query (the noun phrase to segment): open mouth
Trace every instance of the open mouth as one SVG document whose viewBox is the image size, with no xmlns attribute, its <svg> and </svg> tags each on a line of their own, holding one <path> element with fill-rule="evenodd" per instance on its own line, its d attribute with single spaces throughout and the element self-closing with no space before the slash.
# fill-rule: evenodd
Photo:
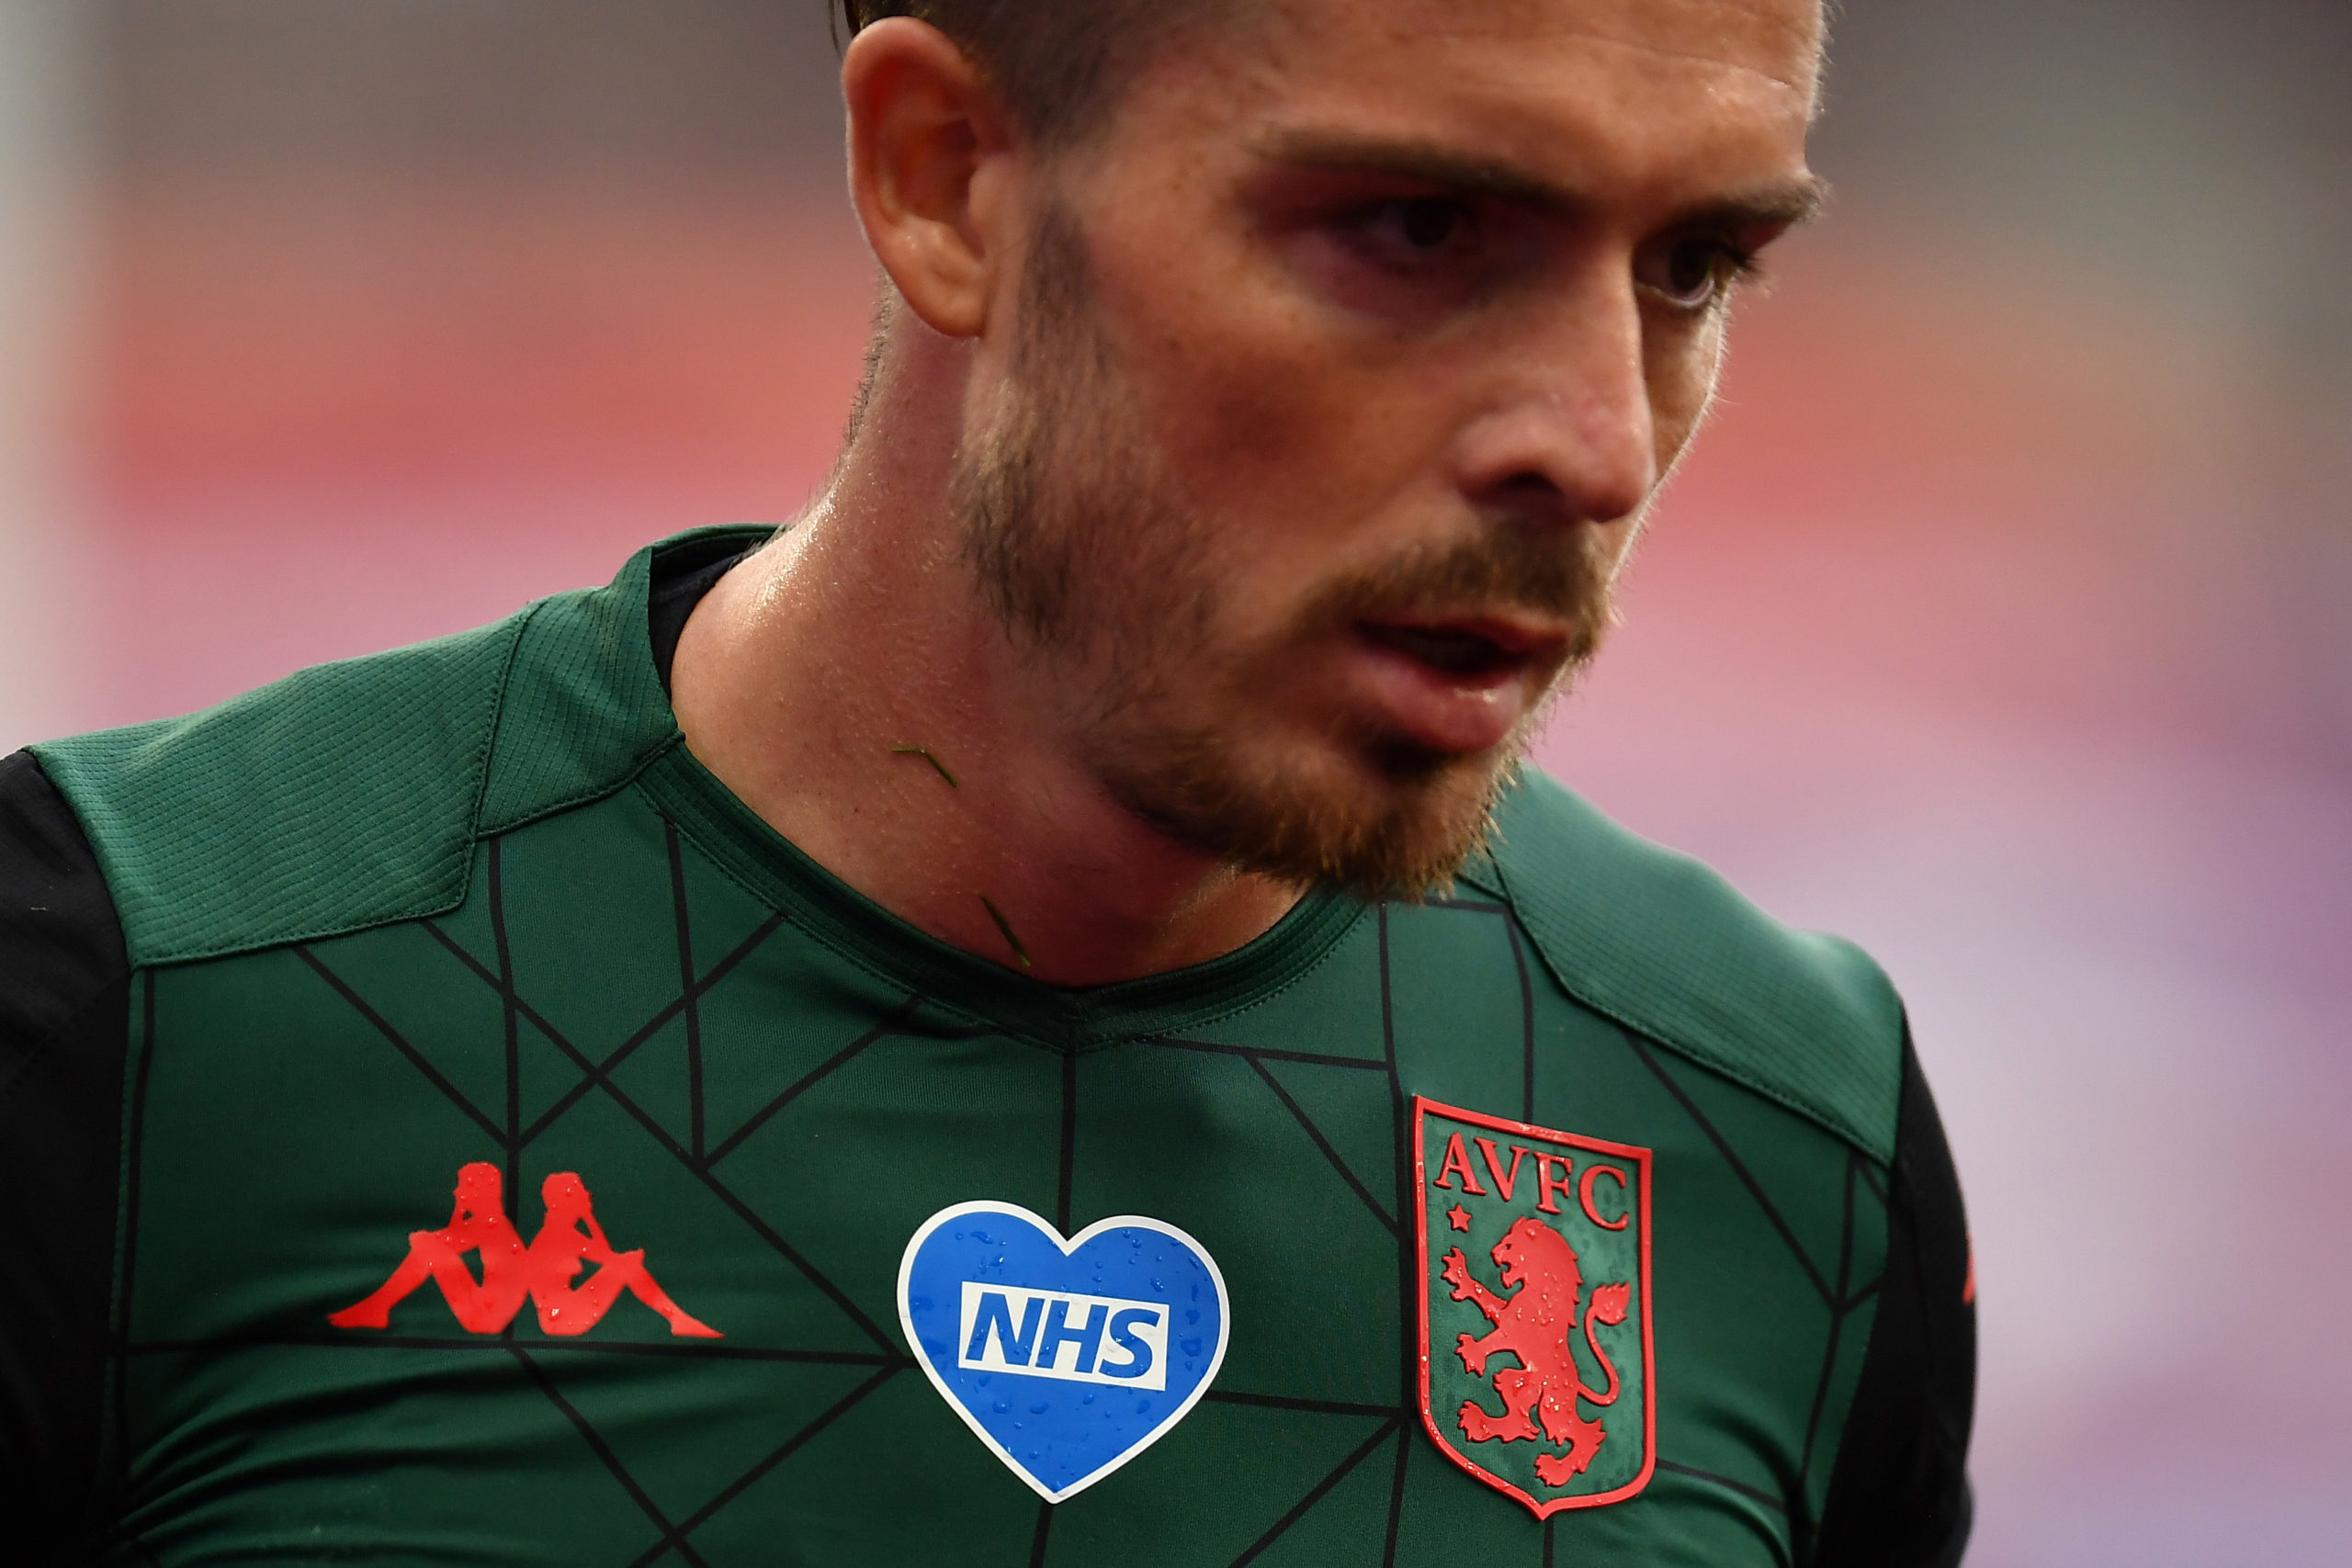
<svg viewBox="0 0 2352 1568">
<path fill-rule="evenodd" d="M 1357 629 L 1367 640 L 1402 654 L 1453 678 L 1477 680 L 1517 671 L 1528 664 L 1527 653 L 1507 648 L 1494 638 L 1468 629 L 1362 623 Z"/>
</svg>

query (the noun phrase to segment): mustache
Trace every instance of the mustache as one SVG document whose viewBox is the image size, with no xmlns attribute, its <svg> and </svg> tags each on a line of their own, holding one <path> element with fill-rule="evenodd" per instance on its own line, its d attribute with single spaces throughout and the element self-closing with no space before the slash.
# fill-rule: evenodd
<svg viewBox="0 0 2352 1568">
<path fill-rule="evenodd" d="M 1479 535 L 1447 545 L 1416 547 L 1368 570 L 1344 576 L 1319 590 L 1307 605 L 1303 623 L 1317 633 L 1340 629 L 1363 621 L 1476 613 L 1518 612 L 1561 624 L 1569 633 L 1569 662 L 1589 660 L 1612 623 L 1611 594 L 1612 576 L 1599 533 L 1589 525 L 1507 515 L 1488 522 Z"/>
</svg>

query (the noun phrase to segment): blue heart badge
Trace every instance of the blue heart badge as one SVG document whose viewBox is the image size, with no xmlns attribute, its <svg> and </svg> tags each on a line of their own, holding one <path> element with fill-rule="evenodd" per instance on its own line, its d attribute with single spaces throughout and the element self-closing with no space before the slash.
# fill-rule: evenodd
<svg viewBox="0 0 2352 1568">
<path fill-rule="evenodd" d="M 1191 1235 L 1159 1221 L 1131 1215 L 1103 1219 L 1065 1242 L 1049 1222 L 1016 1204 L 982 1201 L 952 1205 L 922 1224 L 907 1246 L 899 1269 L 899 1302 L 906 1338 L 932 1382 L 986 1445 L 1047 1502 L 1060 1503 L 1111 1473 L 1173 1428 L 1208 1390 L 1227 1352 L 1229 1321 L 1226 1286 L 1215 1261 Z"/>
</svg>

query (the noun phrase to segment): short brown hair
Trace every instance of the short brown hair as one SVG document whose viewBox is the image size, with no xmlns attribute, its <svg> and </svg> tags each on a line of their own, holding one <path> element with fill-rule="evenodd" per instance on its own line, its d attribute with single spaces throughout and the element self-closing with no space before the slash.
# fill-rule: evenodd
<svg viewBox="0 0 2352 1568">
<path fill-rule="evenodd" d="M 1110 104 L 1119 85 L 1167 36 L 1207 9 L 1212 0 L 828 0 L 851 35 L 882 17 L 904 16 L 927 23 L 950 38 L 979 68 L 1024 133 L 1047 145 L 1065 144 L 1091 129 Z"/>
</svg>

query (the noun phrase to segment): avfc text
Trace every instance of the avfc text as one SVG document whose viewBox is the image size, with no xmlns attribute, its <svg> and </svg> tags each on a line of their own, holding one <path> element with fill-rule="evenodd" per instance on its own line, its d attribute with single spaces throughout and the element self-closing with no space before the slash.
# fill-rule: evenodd
<svg viewBox="0 0 2352 1568">
<path fill-rule="evenodd" d="M 1165 1390 L 1170 1307 L 1159 1303 L 964 1281 L 962 1287 L 957 1366 L 971 1371 L 999 1371 L 1144 1390 Z"/>
</svg>

